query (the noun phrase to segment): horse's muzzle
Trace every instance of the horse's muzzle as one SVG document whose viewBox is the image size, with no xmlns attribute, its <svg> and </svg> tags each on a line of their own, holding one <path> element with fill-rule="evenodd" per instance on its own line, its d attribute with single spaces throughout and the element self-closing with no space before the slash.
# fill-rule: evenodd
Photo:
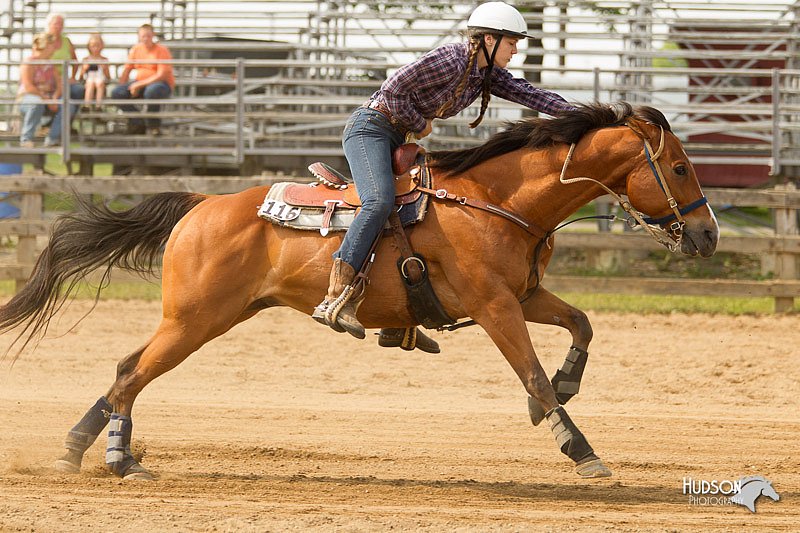
<svg viewBox="0 0 800 533">
<path fill-rule="evenodd" d="M 704 221 L 697 223 L 693 223 L 687 220 L 687 222 L 683 229 L 683 237 L 681 241 L 681 252 L 690 256 L 694 256 L 711 257 L 715 252 L 719 238 L 719 228 L 714 219 L 712 222 Z"/>
</svg>

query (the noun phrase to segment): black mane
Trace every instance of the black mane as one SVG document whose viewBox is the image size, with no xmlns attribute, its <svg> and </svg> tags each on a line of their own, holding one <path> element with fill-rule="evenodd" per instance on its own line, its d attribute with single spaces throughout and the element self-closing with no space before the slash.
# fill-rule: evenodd
<svg viewBox="0 0 800 533">
<path fill-rule="evenodd" d="M 635 109 L 627 102 L 619 102 L 615 104 L 603 104 L 597 103 L 577 106 L 576 110 L 565 112 L 556 118 L 530 118 L 507 124 L 507 129 L 497 133 L 481 146 L 466 149 L 437 151 L 430 152 L 432 166 L 448 172 L 459 173 L 489 159 L 523 148 L 541 148 L 558 143 L 575 143 L 588 132 L 595 129 L 623 125 L 629 118 L 634 117 L 662 127 L 670 132 L 670 125 L 662 113 L 652 107 L 642 106 Z"/>
</svg>

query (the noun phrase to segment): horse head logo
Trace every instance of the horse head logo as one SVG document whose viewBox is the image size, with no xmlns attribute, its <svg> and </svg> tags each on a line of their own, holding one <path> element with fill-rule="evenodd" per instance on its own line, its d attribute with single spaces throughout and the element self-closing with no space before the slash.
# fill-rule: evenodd
<svg viewBox="0 0 800 533">
<path fill-rule="evenodd" d="M 773 487 L 771 482 L 767 479 L 761 476 L 748 476 L 740 479 L 739 482 L 741 488 L 739 492 L 730 498 L 731 502 L 747 507 L 751 512 L 755 513 L 755 501 L 762 495 L 769 497 L 774 501 L 778 501 L 780 497 Z"/>
</svg>

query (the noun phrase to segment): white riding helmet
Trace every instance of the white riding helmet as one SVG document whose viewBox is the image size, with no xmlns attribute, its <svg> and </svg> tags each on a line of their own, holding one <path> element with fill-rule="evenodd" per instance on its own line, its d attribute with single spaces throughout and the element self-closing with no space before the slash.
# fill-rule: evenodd
<svg viewBox="0 0 800 533">
<path fill-rule="evenodd" d="M 527 25 L 521 13 L 515 8 L 510 5 L 500 1 L 494 1 L 481 4 L 473 11 L 468 20 L 467 25 L 468 29 L 485 30 L 494 33 L 498 33 L 518 38 L 528 38 Z"/>
</svg>

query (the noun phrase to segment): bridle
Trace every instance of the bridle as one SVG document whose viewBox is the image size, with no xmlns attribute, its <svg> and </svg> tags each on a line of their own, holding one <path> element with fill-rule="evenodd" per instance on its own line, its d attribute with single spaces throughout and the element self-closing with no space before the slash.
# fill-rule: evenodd
<svg viewBox="0 0 800 533">
<path fill-rule="evenodd" d="M 663 127 L 659 126 L 661 134 L 658 149 L 654 151 L 647 138 L 639 128 L 630 123 L 624 123 L 643 140 L 645 157 L 657 183 L 665 196 L 672 213 L 663 217 L 657 218 L 648 217 L 636 210 L 630 203 L 600 181 L 586 176 L 582 176 L 566 179 L 565 175 L 577 143 L 572 143 L 564 163 L 559 179 L 561 183 L 568 184 L 583 181 L 589 181 L 598 184 L 610 194 L 630 216 L 627 220 L 628 224 L 633 228 L 640 226 L 646 230 L 652 238 L 673 252 L 679 248 L 682 240 L 685 221 L 683 216 L 708 203 L 707 198 L 704 196 L 681 208 L 671 192 L 668 183 L 658 160 L 662 154 L 665 144 L 665 133 Z M 670 222 L 669 228 L 665 231 L 661 226 Z"/>
</svg>

